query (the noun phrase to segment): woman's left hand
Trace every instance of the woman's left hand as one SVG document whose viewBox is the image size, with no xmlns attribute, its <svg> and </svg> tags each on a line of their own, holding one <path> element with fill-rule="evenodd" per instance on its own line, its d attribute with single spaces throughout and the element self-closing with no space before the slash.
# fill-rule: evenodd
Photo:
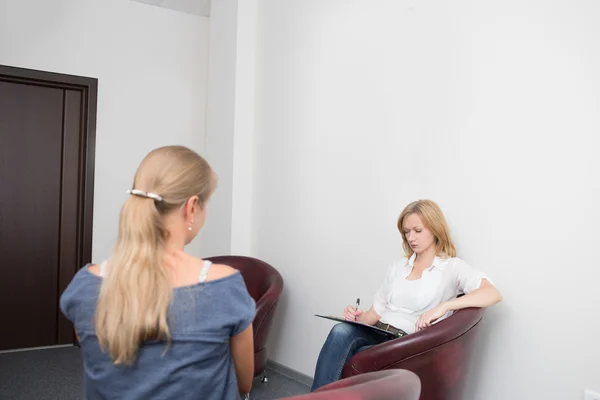
<svg viewBox="0 0 600 400">
<path fill-rule="evenodd" d="M 449 305 L 445 302 L 440 304 L 436 307 L 420 315 L 420 316 L 416 323 L 415 328 L 417 332 L 428 327 L 436 320 L 440 318 L 446 314 L 449 310 Z"/>
</svg>

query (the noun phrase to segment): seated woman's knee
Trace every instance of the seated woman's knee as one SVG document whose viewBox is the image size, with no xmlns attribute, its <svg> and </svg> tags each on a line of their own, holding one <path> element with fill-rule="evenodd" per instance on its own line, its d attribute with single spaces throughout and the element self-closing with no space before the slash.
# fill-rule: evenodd
<svg viewBox="0 0 600 400">
<path fill-rule="evenodd" d="M 336 338 L 339 338 L 351 336 L 355 334 L 355 328 L 353 325 L 345 323 L 338 323 L 332 328 L 330 332 L 330 336 L 332 336 Z"/>
</svg>

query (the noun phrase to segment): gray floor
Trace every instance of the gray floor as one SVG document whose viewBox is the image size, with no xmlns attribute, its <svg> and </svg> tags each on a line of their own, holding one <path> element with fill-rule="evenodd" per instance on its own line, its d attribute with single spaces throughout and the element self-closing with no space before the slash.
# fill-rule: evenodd
<svg viewBox="0 0 600 400">
<path fill-rule="evenodd" d="M 75 347 L 58 348 L 4 353 L 0 353 L 0 399 L 23 400 L 83 400 L 82 381 L 82 363 L 80 350 Z M 251 394 L 251 400 L 271 400 L 309 392 L 309 387 L 288 377 L 273 371 L 268 371 L 268 383 L 264 384 L 257 379 Z"/>
</svg>

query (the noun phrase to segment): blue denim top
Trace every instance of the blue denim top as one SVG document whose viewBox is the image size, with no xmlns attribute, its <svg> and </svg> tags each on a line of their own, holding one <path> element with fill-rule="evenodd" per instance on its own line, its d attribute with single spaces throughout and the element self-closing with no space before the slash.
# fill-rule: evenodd
<svg viewBox="0 0 600 400">
<path fill-rule="evenodd" d="M 242 332 L 250 325 L 255 315 L 255 303 L 248 292 L 241 274 L 237 271 L 232 275 L 219 279 L 174 289 L 172 301 L 168 313 L 168 320 L 171 336 L 171 344 L 161 341 L 148 341 L 140 346 L 135 363 L 130 366 L 113 364 L 109 354 L 101 350 L 94 329 L 94 319 L 102 278 L 91 273 L 86 265 L 76 275 L 61 297 L 60 306 L 63 313 L 74 325 L 78 333 L 83 354 L 85 381 L 85 397 L 90 400 L 103 399 L 191 399 L 226 400 L 239 398 L 237 381 L 229 344 L 230 338 Z"/>
</svg>

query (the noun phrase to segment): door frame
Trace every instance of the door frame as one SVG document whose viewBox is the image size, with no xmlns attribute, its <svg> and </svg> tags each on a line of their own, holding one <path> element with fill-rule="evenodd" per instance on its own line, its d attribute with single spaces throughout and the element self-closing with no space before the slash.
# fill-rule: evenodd
<svg viewBox="0 0 600 400">
<path fill-rule="evenodd" d="M 79 91 L 82 99 L 81 116 L 82 125 L 80 129 L 80 148 L 79 171 L 81 171 L 80 180 L 80 187 L 78 203 L 78 217 L 77 224 L 78 232 L 77 257 L 78 265 L 73 266 L 73 276 L 82 265 L 91 262 L 92 252 L 94 183 L 96 133 L 97 101 L 98 79 L 10 66 L 0 65 L 0 81 Z M 66 338 L 59 327 L 67 322 L 59 313 L 57 342 L 64 342 Z M 59 294 L 65 288 L 59 287 Z"/>
</svg>

